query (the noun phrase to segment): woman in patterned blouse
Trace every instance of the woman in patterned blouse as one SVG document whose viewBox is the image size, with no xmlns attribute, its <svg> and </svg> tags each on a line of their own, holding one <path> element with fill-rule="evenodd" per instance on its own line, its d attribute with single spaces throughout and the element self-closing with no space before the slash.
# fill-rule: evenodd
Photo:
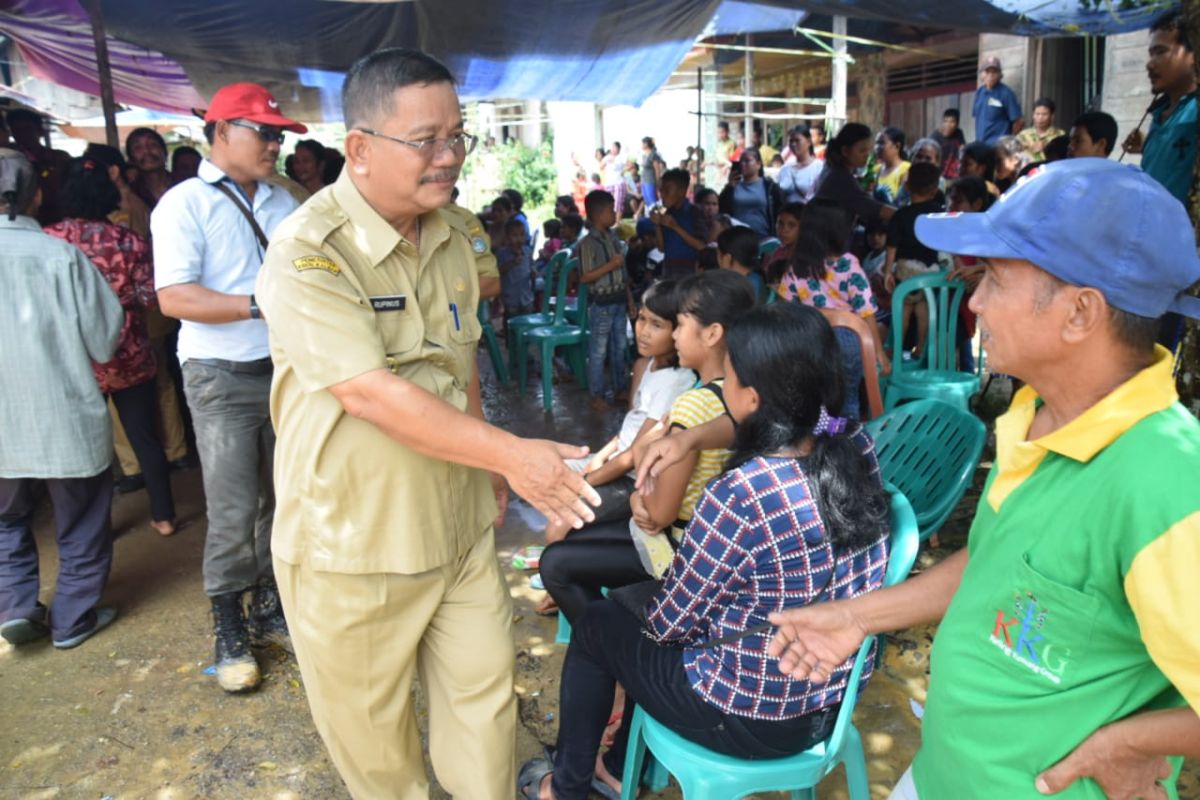
<svg viewBox="0 0 1200 800">
<path fill-rule="evenodd" d="M 155 376 L 157 367 L 146 329 L 145 310 L 157 307 L 149 244 L 143 237 L 106 219 L 120 204 L 120 192 L 101 163 L 80 157 L 69 164 L 63 185 L 61 205 L 66 218 L 45 229 L 47 233 L 70 243 L 82 250 L 107 280 L 127 313 L 116 354 L 111 361 L 93 366 L 101 390 L 112 399 L 141 467 L 151 503 L 152 527 L 163 537 L 175 533 L 175 513 L 167 461 L 157 429 Z"/>
<path fill-rule="evenodd" d="M 772 612 L 833 598 L 858 596 L 882 586 L 889 554 L 888 504 L 870 439 L 859 425 L 840 416 L 844 393 L 837 360 L 827 356 L 836 346 L 830 326 L 821 313 L 793 303 L 757 307 L 738 318 L 729 331 L 724 395 L 731 416 L 739 423 L 726 471 L 706 486 L 662 585 L 645 607 L 646 622 L 611 598 L 590 603 L 577 622 L 562 672 L 558 745 L 552 760 L 535 758 L 522 768 L 517 789 L 525 798 L 583 800 L 592 789 L 609 798 L 619 791 L 633 702 L 677 733 L 710 749 L 744 759 L 780 758 L 805 750 L 831 733 L 854 659 L 834 667 L 823 684 L 796 681 L 779 674 L 777 660 L 766 654 L 771 632 L 760 628 Z M 606 755 L 597 757 L 617 682 L 626 689 L 625 721 Z"/>
</svg>

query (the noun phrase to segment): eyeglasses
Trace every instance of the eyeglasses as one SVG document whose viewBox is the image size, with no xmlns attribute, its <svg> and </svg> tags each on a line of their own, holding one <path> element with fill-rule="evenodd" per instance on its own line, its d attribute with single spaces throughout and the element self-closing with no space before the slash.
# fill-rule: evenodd
<svg viewBox="0 0 1200 800">
<path fill-rule="evenodd" d="M 356 129 L 366 134 L 382 138 L 408 146 L 418 154 L 428 159 L 443 151 L 450 150 L 465 156 L 473 151 L 478 141 L 478 136 L 462 133 L 446 138 L 434 138 L 417 141 L 407 140 L 381 133 L 371 129 L 361 127 Z"/>
<path fill-rule="evenodd" d="M 285 137 L 283 131 L 278 127 L 267 125 L 259 125 L 237 120 L 227 120 L 228 124 L 235 126 L 244 128 L 255 131 L 264 143 L 276 143 L 282 145 Z"/>
</svg>

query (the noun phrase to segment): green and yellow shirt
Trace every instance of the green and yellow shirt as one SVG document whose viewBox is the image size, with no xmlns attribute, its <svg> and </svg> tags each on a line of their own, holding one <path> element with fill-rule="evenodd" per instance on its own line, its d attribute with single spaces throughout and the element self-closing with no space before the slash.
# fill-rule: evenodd
<svg viewBox="0 0 1200 800">
<path fill-rule="evenodd" d="M 920 749 L 912 769 L 922 800 L 1010 800 L 1041 797 L 1033 786 L 1037 775 L 1066 756 L 1099 727 L 1146 709 L 1186 706 L 1200 710 L 1200 629 L 1193 620 L 1200 603 L 1200 423 L 1177 402 L 1169 353 L 1160 347 L 1154 362 L 1069 424 L 1035 441 L 1025 440 L 1040 401 L 1031 387 L 1023 388 L 996 427 L 998 457 L 986 484 L 968 542 L 969 560 L 960 586 L 939 629 L 932 654 L 931 681 Z M 1103 800 L 1104 794 L 1095 782 L 1082 779 L 1057 796 L 1068 800 Z"/>
</svg>

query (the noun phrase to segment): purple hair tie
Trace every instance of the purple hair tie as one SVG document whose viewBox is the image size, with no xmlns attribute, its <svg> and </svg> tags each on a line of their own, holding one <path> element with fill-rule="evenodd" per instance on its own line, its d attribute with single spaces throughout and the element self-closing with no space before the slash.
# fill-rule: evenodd
<svg viewBox="0 0 1200 800">
<path fill-rule="evenodd" d="M 814 436 L 835 436 L 841 434 L 846 430 L 849 421 L 843 417 L 831 416 L 823 405 L 820 408 L 819 418 L 812 432 Z"/>
</svg>

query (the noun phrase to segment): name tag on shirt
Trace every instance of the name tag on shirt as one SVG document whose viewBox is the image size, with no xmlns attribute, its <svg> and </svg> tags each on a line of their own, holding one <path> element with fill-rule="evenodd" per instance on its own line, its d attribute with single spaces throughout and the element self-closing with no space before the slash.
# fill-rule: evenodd
<svg viewBox="0 0 1200 800">
<path fill-rule="evenodd" d="M 1003 108 L 1004 106 L 1003 102 L 999 99 L 994 97 L 989 97 L 987 101 L 988 107 Z"/>
<path fill-rule="evenodd" d="M 391 311 L 403 311 L 406 307 L 406 296 L 402 295 L 395 295 L 391 296 L 378 296 L 369 298 L 372 307 L 376 312 Z"/>
</svg>

